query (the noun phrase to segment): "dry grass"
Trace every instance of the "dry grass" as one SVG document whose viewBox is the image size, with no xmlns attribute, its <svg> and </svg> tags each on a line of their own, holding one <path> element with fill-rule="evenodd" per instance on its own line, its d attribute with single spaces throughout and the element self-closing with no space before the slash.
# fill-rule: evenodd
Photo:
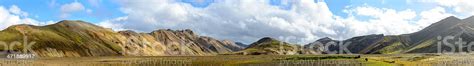
<svg viewBox="0 0 474 66">
<path fill-rule="evenodd" d="M 120 56 L 114 57 L 84 57 L 62 58 L 48 58 L 26 59 L 0 59 L 0 64 L 3 65 L 13 66 L 34 65 L 43 66 L 41 65 L 55 66 L 59 66 L 70 65 L 75 66 L 92 65 L 96 65 L 100 66 L 105 65 L 121 66 L 125 65 L 127 66 L 168 65 L 176 66 L 177 65 L 188 65 L 211 66 L 229 66 L 252 65 L 271 65 L 275 66 L 280 65 L 298 65 L 302 66 L 321 65 L 329 66 L 334 65 L 349 65 L 372 66 L 386 66 L 409 65 L 409 66 L 416 65 L 426 66 L 447 64 L 458 65 L 472 65 L 470 60 L 474 60 L 473 55 L 466 54 L 461 56 L 456 54 L 448 55 L 426 54 L 388 54 L 386 55 L 361 55 L 360 58 L 355 58 L 359 55 L 260 55 L 250 56 L 236 55 L 214 56 L 161 56 L 139 57 L 124 57 Z M 364 60 L 368 58 L 368 61 Z M 304 59 L 297 59 L 302 58 Z M 467 62 L 469 63 L 462 63 Z"/>
</svg>

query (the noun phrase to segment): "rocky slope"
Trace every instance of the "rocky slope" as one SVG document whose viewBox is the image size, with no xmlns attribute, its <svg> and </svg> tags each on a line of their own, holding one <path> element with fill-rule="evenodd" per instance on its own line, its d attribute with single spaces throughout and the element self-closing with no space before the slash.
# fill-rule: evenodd
<svg viewBox="0 0 474 66">
<path fill-rule="evenodd" d="M 408 34 L 396 35 L 368 35 L 355 37 L 341 41 L 345 43 L 351 43 L 347 47 L 351 53 L 364 54 L 389 54 L 412 53 L 436 53 L 438 50 L 438 45 L 437 43 L 447 36 L 452 36 L 456 39 L 448 41 L 453 45 L 456 45 L 451 48 L 445 45 L 442 45 L 440 50 L 448 50 L 455 49 L 457 53 L 461 51 L 465 52 L 468 50 L 474 50 L 472 49 L 468 49 L 466 44 L 463 46 L 459 46 L 453 41 L 458 41 L 458 39 L 463 39 L 461 40 L 469 42 L 474 40 L 474 16 L 462 20 L 455 17 L 451 16 L 432 24 L 429 26 L 417 32 L 412 33 Z M 341 42 L 336 40 L 328 40 L 326 37 L 315 42 L 323 43 L 326 41 Z M 317 46 L 311 50 L 315 51 L 322 48 L 317 45 L 313 44 L 309 44 L 305 47 L 313 46 Z M 333 47 L 329 47 L 329 49 L 334 50 L 340 50 L 338 45 Z M 320 52 L 324 54 L 321 50 Z M 461 48 L 461 50 L 458 49 Z"/>
<path fill-rule="evenodd" d="M 0 50 L 10 51 L 2 54 L 11 54 L 15 52 L 24 52 L 23 49 L 31 47 L 27 44 L 23 45 L 24 41 L 32 43 L 30 53 L 34 54 L 41 57 L 71 57 L 94 56 L 149 56 L 172 55 L 215 55 L 221 53 L 226 53 L 236 51 L 243 49 L 244 48 L 228 40 L 219 40 L 203 36 L 199 36 L 190 30 L 175 30 L 163 29 L 154 31 L 150 33 L 139 33 L 132 31 L 124 31 L 114 32 L 113 30 L 94 25 L 86 22 L 80 21 L 64 20 L 55 24 L 43 26 L 23 25 L 19 25 L 11 26 L 4 30 L 0 31 L 0 41 L 3 41 L 7 46 L 13 45 L 13 47 L 0 46 Z M 18 42 L 22 43 L 16 44 Z"/>
<path fill-rule="evenodd" d="M 327 51 L 337 51 L 335 52 L 339 51 L 339 45 L 340 41 L 331 39 L 332 38 L 327 37 L 319 39 L 314 42 L 304 45 L 304 48 L 307 49 L 307 53 L 304 54 L 326 54 L 330 53 Z M 329 48 L 325 48 L 326 46 Z M 330 45 L 328 46 L 326 45 Z"/>
<path fill-rule="evenodd" d="M 413 33 L 408 35 L 409 37 L 409 41 L 405 42 L 410 44 L 407 44 L 412 46 L 409 46 L 410 50 L 403 52 L 412 53 L 418 53 L 427 52 L 432 53 L 437 52 L 437 48 L 438 46 L 437 42 L 442 40 L 443 39 L 447 38 L 447 36 L 451 36 L 455 39 L 449 41 L 447 41 L 453 45 L 455 45 L 453 49 L 457 50 L 455 51 L 457 52 L 461 51 L 463 52 L 467 52 L 467 50 L 472 50 L 474 49 L 469 49 L 467 48 L 468 44 L 462 44 L 465 46 L 460 46 L 454 43 L 460 39 L 462 39 L 462 41 L 466 41 L 468 43 L 472 41 L 474 41 L 474 28 L 473 30 L 474 24 L 474 16 L 471 16 L 471 17 L 464 19 L 461 20 L 457 18 L 453 17 L 449 17 L 439 22 L 435 23 L 428 27 L 418 32 Z M 444 45 L 440 48 L 443 50 L 448 50 L 452 49 Z M 417 36 L 417 35 L 421 35 L 422 36 Z M 461 48 L 461 50 L 458 49 Z M 440 39 L 437 38 L 439 37 Z"/>
</svg>

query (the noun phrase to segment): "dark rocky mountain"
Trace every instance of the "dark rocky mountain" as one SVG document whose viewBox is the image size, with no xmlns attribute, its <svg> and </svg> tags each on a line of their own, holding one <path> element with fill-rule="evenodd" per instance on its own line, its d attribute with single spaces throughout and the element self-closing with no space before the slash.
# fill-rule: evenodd
<svg viewBox="0 0 474 66">
<path fill-rule="evenodd" d="M 440 41 L 448 36 L 450 36 L 454 37 L 454 39 L 448 42 L 455 46 L 457 52 L 461 51 L 465 52 L 468 50 L 467 47 L 468 44 L 464 44 L 464 46 L 463 47 L 458 45 L 454 43 L 460 39 L 462 39 L 462 41 L 466 41 L 468 43 L 472 41 L 474 41 L 474 30 L 472 29 L 474 26 L 474 15 L 470 17 L 465 19 L 460 20 L 454 17 L 450 17 L 440 21 L 440 22 L 432 24 L 432 26 L 430 26 L 418 32 L 410 34 L 410 41 L 409 41 L 412 48 L 412 50 L 406 51 L 404 52 L 413 53 L 420 53 L 427 52 L 432 53 L 437 52 L 437 48 L 438 46 L 437 42 Z M 449 50 L 452 48 L 447 48 L 449 47 L 443 45 L 441 50 Z M 414 36 L 416 35 L 426 35 L 424 36 Z M 458 48 L 462 48 L 462 50 L 458 50 Z M 439 37 L 440 39 L 437 38 Z M 471 50 L 473 49 L 468 49 Z"/>
<path fill-rule="evenodd" d="M 448 42 L 453 44 L 456 51 L 457 52 L 461 51 L 465 52 L 473 49 L 467 49 L 467 43 L 462 47 L 454 44 L 458 39 L 469 42 L 474 40 L 474 16 L 462 20 L 455 17 L 451 16 L 432 24 L 429 26 L 417 32 L 412 33 L 408 34 L 396 35 L 368 35 L 355 37 L 342 41 L 346 43 L 350 42 L 350 45 L 346 48 L 349 49 L 351 53 L 364 54 L 389 54 L 412 53 L 436 53 L 438 50 L 438 46 L 437 42 L 446 37 L 447 36 L 452 36 L 456 38 Z M 316 41 L 323 43 L 328 41 L 339 42 L 339 41 L 332 40 L 325 38 Z M 442 45 L 440 50 L 450 50 L 453 49 L 447 46 Z M 328 49 L 335 50 L 340 50 L 336 44 L 336 48 L 331 47 Z M 309 44 L 306 46 L 314 46 L 314 44 Z M 459 47 L 463 50 L 458 50 Z M 318 49 L 320 48 L 315 48 Z M 316 49 L 311 49 L 314 50 Z M 320 52 L 323 53 L 325 52 Z"/>
<path fill-rule="evenodd" d="M 150 33 L 139 33 L 132 31 L 124 31 L 114 32 L 113 30 L 94 25 L 86 22 L 80 21 L 64 20 L 55 24 L 43 26 L 23 25 L 19 25 L 11 26 L 4 30 L 0 31 L 0 41 L 4 41 L 8 46 L 17 41 L 23 42 L 25 36 L 27 42 L 36 42 L 31 47 L 32 54 L 42 57 L 72 57 L 95 56 L 150 56 L 183 55 L 213 55 L 238 51 L 245 48 L 236 44 L 232 41 L 226 40 L 219 40 L 204 36 L 199 36 L 189 29 L 183 30 L 178 30 L 162 29 L 154 31 Z M 20 51 L 29 45 L 20 45 L 13 47 L 0 47 L 1 50 L 6 51 L 5 49 L 9 48 L 8 51 Z M 13 52 L 9 52 L 8 54 Z"/>
<path fill-rule="evenodd" d="M 339 51 L 339 45 L 337 45 L 341 42 L 340 41 L 331 39 L 332 38 L 327 37 L 319 39 L 314 42 L 304 45 L 304 48 L 307 49 L 308 53 L 305 54 L 327 54 L 327 52 L 322 52 L 326 50 L 331 51 Z M 326 46 L 329 45 L 328 48 L 325 48 L 325 46 Z"/>
</svg>

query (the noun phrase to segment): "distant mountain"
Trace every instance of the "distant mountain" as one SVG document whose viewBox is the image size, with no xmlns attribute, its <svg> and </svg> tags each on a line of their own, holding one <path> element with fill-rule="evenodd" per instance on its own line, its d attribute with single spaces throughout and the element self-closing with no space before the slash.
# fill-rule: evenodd
<svg viewBox="0 0 474 66">
<path fill-rule="evenodd" d="M 222 53 L 227 53 L 240 50 L 244 48 L 232 41 L 226 40 L 219 40 L 208 37 L 196 35 L 192 30 L 175 30 L 163 29 L 154 31 L 150 33 L 137 33 L 133 31 L 124 31 L 114 32 L 113 30 L 94 25 L 86 22 L 80 21 L 64 20 L 55 24 L 43 26 L 24 25 L 14 25 L 4 30 L 0 31 L 0 41 L 4 41 L 9 45 L 15 41 L 23 42 L 23 38 L 26 37 L 28 42 L 37 42 L 31 47 L 37 56 L 44 57 L 71 57 L 94 56 L 151 56 L 174 55 L 214 55 Z M 21 51 L 25 45 L 17 45 L 14 47 L 7 50 L 14 51 Z M 0 47 L 1 51 L 9 47 Z M 10 51 L 6 54 L 12 53 Z"/>
<path fill-rule="evenodd" d="M 244 44 L 240 42 L 236 42 L 234 43 L 240 46 L 245 48 L 249 46 L 246 44 Z"/>
</svg>

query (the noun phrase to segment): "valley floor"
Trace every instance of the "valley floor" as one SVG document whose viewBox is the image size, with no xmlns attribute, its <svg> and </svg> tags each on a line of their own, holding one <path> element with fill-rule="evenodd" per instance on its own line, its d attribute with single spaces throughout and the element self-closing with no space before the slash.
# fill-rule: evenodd
<svg viewBox="0 0 474 66">
<path fill-rule="evenodd" d="M 0 59 L 0 66 L 45 66 L 43 65 L 52 66 L 197 66 L 195 65 L 202 66 L 249 66 L 247 65 L 254 66 L 314 66 L 398 66 L 402 65 L 415 66 L 427 66 L 440 65 L 469 66 L 474 65 L 474 59 L 474 55 L 470 54 L 394 54 L 392 55 L 259 55 L 251 56 L 233 55 L 211 56 L 161 56 L 139 57 L 85 57 L 63 58 L 45 58 L 23 59 Z"/>
</svg>

